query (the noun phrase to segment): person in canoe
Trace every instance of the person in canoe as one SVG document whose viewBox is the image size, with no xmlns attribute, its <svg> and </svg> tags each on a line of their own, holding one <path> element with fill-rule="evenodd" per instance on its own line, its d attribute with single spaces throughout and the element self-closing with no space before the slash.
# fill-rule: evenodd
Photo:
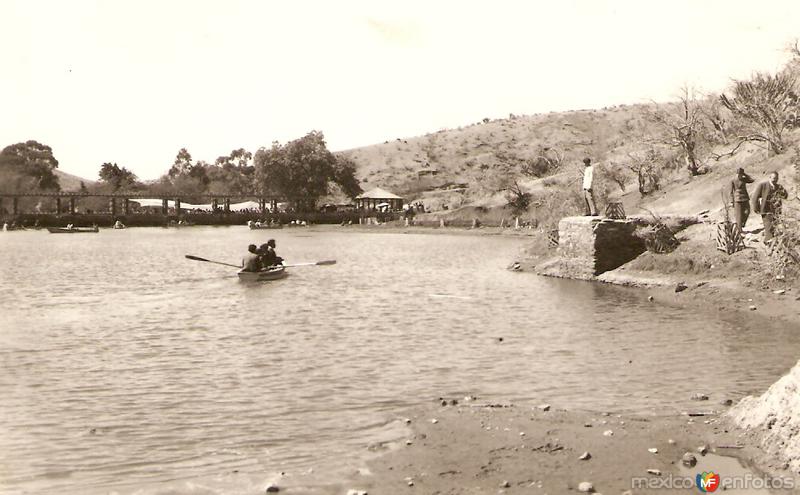
<svg viewBox="0 0 800 495">
<path fill-rule="evenodd" d="M 284 258 L 278 257 L 275 250 L 276 244 L 275 239 L 269 239 L 267 243 L 261 245 L 258 251 L 260 255 L 262 269 L 267 269 L 282 264 Z"/>
<path fill-rule="evenodd" d="M 257 248 L 255 244 L 250 244 L 248 247 L 248 253 L 243 257 L 242 262 L 242 271 L 249 272 L 258 272 L 260 268 L 260 256 L 258 252 Z"/>
</svg>

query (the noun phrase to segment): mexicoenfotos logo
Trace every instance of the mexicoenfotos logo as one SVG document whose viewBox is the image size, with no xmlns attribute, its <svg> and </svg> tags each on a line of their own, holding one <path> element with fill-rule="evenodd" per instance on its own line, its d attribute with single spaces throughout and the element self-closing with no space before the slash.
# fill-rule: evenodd
<svg viewBox="0 0 800 495">
<path fill-rule="evenodd" d="M 713 472 L 708 472 L 698 473 L 696 476 L 696 484 L 698 489 L 702 492 L 715 492 L 720 485 L 720 475 Z"/>
</svg>

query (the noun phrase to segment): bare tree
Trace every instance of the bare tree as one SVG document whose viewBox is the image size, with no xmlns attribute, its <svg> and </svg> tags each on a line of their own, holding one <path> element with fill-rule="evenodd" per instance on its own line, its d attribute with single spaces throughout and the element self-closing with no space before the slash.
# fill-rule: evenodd
<svg viewBox="0 0 800 495">
<path fill-rule="evenodd" d="M 564 153 L 553 147 L 539 145 L 533 158 L 524 161 L 521 165 L 521 172 L 526 176 L 538 178 L 542 177 L 558 169 L 562 164 L 564 160 Z"/>
<path fill-rule="evenodd" d="M 627 166 L 637 177 L 638 185 L 638 189 L 641 195 L 644 196 L 660 189 L 660 176 L 658 164 L 662 159 L 661 155 L 653 148 L 652 148 L 639 155 L 628 152 L 628 156 L 631 161 Z"/>
<path fill-rule="evenodd" d="M 660 125 L 667 132 L 667 138 L 664 142 L 668 145 L 679 148 L 683 153 L 687 169 L 692 176 L 700 175 L 700 166 L 698 156 L 699 149 L 701 142 L 705 140 L 705 127 L 701 102 L 695 98 L 692 90 L 688 87 L 682 87 L 678 102 L 667 105 L 666 109 L 655 105 L 648 113 L 648 117 L 654 122 Z"/>
<path fill-rule="evenodd" d="M 741 121 L 744 133 L 738 137 L 737 149 L 743 142 L 753 141 L 764 143 L 771 153 L 780 154 L 785 151 L 784 132 L 800 125 L 800 100 L 795 89 L 797 80 L 792 71 L 787 70 L 775 75 L 757 72 L 750 81 L 735 81 L 730 96 L 722 94 L 719 99 L 725 107 L 730 110 L 735 117 Z"/>
</svg>

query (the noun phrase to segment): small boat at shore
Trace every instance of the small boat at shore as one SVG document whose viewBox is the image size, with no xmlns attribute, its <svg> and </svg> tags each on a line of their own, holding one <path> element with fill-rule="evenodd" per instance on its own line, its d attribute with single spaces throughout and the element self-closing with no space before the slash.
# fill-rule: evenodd
<svg viewBox="0 0 800 495">
<path fill-rule="evenodd" d="M 269 269 L 256 272 L 238 271 L 237 273 L 240 281 L 251 282 L 255 282 L 275 280 L 283 278 L 288 275 L 284 266 L 278 266 Z"/>
<path fill-rule="evenodd" d="M 47 230 L 51 233 L 66 233 L 70 234 L 75 233 L 98 233 L 100 229 L 96 226 L 94 227 L 47 227 Z"/>
<path fill-rule="evenodd" d="M 282 229 L 284 225 L 280 224 L 271 224 L 273 225 L 265 224 L 259 224 L 261 225 L 253 224 L 249 224 L 249 229 L 251 230 L 272 229 Z"/>
</svg>

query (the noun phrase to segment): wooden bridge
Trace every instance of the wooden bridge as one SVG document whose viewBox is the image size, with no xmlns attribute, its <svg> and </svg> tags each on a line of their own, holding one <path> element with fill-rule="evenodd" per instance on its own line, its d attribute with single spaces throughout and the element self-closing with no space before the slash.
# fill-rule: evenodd
<svg viewBox="0 0 800 495">
<path fill-rule="evenodd" d="M 55 209 L 59 214 L 67 211 L 71 214 L 75 214 L 77 200 L 88 198 L 108 198 L 109 212 L 113 217 L 119 213 L 118 206 L 122 206 L 122 212 L 126 215 L 130 214 L 132 200 L 141 199 L 162 199 L 161 210 L 162 214 L 167 215 L 169 211 L 169 200 L 174 201 L 174 207 L 176 212 L 180 211 L 182 199 L 188 197 L 194 199 L 200 198 L 211 200 L 212 212 L 222 211 L 229 214 L 232 198 L 254 198 L 254 195 L 228 194 L 184 194 L 180 195 L 172 194 L 124 193 L 92 193 L 70 192 L 40 192 L 36 193 L 0 193 L 0 211 L 4 210 L 4 198 L 11 198 L 11 213 L 15 215 L 19 214 L 19 198 L 52 198 L 55 203 Z M 267 213 L 269 203 L 269 211 L 275 211 L 277 207 L 277 199 L 268 200 L 261 198 L 256 198 L 261 213 Z M 68 201 L 68 211 L 62 208 L 62 200 Z"/>
</svg>

